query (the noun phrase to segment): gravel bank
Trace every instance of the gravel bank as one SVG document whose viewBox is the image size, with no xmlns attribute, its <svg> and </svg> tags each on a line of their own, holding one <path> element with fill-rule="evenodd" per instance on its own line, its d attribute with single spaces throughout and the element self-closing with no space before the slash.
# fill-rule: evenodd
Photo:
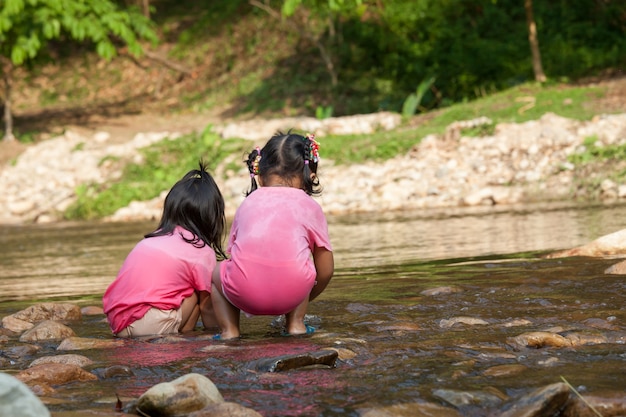
<svg viewBox="0 0 626 417">
<path fill-rule="evenodd" d="M 493 135 L 479 138 L 461 136 L 462 128 L 490 122 L 487 118 L 456 122 L 449 126 L 444 135 L 416 138 L 416 145 L 405 155 L 400 155 L 383 163 L 367 163 L 348 166 L 335 166 L 331 160 L 322 158 L 319 175 L 325 192 L 317 199 L 328 214 L 489 205 L 505 205 L 547 200 L 569 199 L 573 194 L 574 167 L 567 161 L 568 155 L 584 151 L 585 138 L 595 137 L 597 146 L 626 143 L 626 114 L 602 115 L 583 122 L 546 114 L 541 119 L 519 124 L 498 124 Z M 76 186 L 91 182 L 103 183 L 120 177 L 120 167 L 111 162 L 100 163 L 107 155 L 140 158 L 139 149 L 164 139 L 179 137 L 179 132 L 164 131 L 139 133 L 130 140 L 122 141 L 103 130 L 89 137 L 68 130 L 64 135 L 40 143 L 29 148 L 0 171 L 0 223 L 50 222 L 57 221 L 61 212 L 74 201 Z M 233 135 L 251 140 L 251 145 L 261 144 L 268 135 L 265 130 L 287 129 L 291 127 L 317 132 L 322 141 L 326 133 L 360 133 L 382 128 L 391 130 L 399 125 L 399 116 L 387 113 L 330 119 L 323 123 L 314 119 L 287 119 L 216 126 L 216 130 L 226 137 Z M 165 191 L 157 198 L 149 201 L 134 202 L 106 220 L 119 221 L 159 218 Z M 214 173 L 226 199 L 228 215 L 232 215 L 242 199 L 242 194 L 249 184 L 249 178 L 243 170 L 230 178 Z M 626 200 L 626 185 L 604 179 L 601 188 L 601 198 Z"/>
</svg>

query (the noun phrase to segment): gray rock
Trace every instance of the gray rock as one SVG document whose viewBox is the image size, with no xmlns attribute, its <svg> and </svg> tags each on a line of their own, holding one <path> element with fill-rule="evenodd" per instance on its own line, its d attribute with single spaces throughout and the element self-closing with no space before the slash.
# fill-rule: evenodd
<svg viewBox="0 0 626 417">
<path fill-rule="evenodd" d="M 0 416 L 21 417 L 50 417 L 50 412 L 33 392 L 22 382 L 14 377 L 4 373 L 0 373 Z"/>
<path fill-rule="evenodd" d="M 172 416 L 182 416 L 202 409 L 209 405 L 223 402 L 224 400 L 214 383 L 209 379 L 200 374 L 190 373 L 172 381 L 158 384 L 152 387 L 142 395 L 141 395 L 136 404 L 137 411 L 142 415 L 152 415 L 165 417 Z"/>
<path fill-rule="evenodd" d="M 556 383 L 538 389 L 514 401 L 507 410 L 505 410 L 499 417 L 539 417 L 552 416 L 556 415 L 559 410 L 563 409 L 569 397 L 569 387 L 564 383 Z"/>
</svg>

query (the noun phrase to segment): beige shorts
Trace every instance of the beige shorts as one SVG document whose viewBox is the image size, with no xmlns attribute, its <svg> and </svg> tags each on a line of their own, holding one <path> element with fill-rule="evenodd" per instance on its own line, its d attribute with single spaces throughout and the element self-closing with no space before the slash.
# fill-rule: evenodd
<svg viewBox="0 0 626 417">
<path fill-rule="evenodd" d="M 115 335 L 118 337 L 136 337 L 152 335 L 177 334 L 179 330 L 182 320 L 182 309 L 174 310 L 161 310 L 153 307 L 149 309 L 143 317 L 128 326 Z"/>
</svg>

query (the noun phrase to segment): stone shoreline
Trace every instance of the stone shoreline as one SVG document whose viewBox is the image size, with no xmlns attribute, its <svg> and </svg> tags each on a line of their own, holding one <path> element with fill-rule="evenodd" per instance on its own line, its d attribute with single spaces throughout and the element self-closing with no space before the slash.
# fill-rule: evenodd
<svg viewBox="0 0 626 417">
<path fill-rule="evenodd" d="M 327 214 L 338 214 L 491 205 L 507 205 L 549 200 L 562 200 L 571 198 L 575 169 L 567 160 L 570 154 L 584 151 L 586 138 L 596 138 L 596 146 L 626 144 L 626 114 L 600 115 L 589 121 L 578 121 L 547 113 L 540 119 L 519 124 L 503 123 L 497 125 L 493 136 L 467 137 L 462 135 L 462 129 L 492 123 L 488 118 L 455 122 L 448 127 L 444 135 L 415 138 L 416 145 L 407 153 L 381 163 L 370 162 L 346 166 L 333 165 L 333 161 L 323 158 L 319 174 L 324 191 L 318 200 Z M 76 186 L 92 182 L 101 183 L 119 178 L 122 169 L 113 162 L 116 156 L 140 160 L 139 149 L 168 138 L 175 139 L 181 135 L 177 132 L 141 132 L 129 141 L 121 141 L 105 131 L 97 132 L 91 138 L 68 130 L 64 135 L 34 145 L 21 154 L 13 163 L 0 168 L 0 224 L 44 223 L 58 221 L 62 212 L 74 201 Z M 400 125 L 400 116 L 388 113 L 319 120 L 308 118 L 297 118 L 268 121 L 251 121 L 214 127 L 224 137 L 244 137 L 259 144 L 274 131 L 292 128 L 316 132 L 322 143 L 326 134 L 370 133 L 378 129 L 394 129 Z M 230 176 L 217 170 L 214 174 L 226 200 L 227 215 L 231 217 L 243 198 L 243 192 L 249 185 L 249 178 L 243 170 Z M 107 221 L 125 221 L 159 219 L 166 189 L 160 196 L 150 201 L 134 202 L 109 217 Z M 626 199 L 626 185 L 606 179 L 601 183 L 602 199 Z"/>
</svg>

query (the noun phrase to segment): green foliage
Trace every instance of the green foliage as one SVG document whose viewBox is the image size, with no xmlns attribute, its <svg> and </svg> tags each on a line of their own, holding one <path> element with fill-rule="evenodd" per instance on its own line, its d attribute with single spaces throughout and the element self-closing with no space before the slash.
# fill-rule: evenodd
<svg viewBox="0 0 626 417">
<path fill-rule="evenodd" d="M 448 125 L 456 121 L 473 119 L 487 115 L 494 123 L 469 130 L 465 130 L 464 134 L 475 136 L 493 135 L 497 123 L 506 122 L 518 123 L 539 118 L 547 112 L 553 112 L 561 116 L 581 120 L 588 120 L 594 115 L 593 109 L 588 106 L 589 100 L 606 92 L 599 88 L 564 88 L 559 84 L 545 84 L 529 83 L 470 102 L 461 103 L 439 110 L 418 123 L 416 127 L 399 129 L 389 132 L 379 132 L 369 135 L 336 136 L 320 138 L 322 156 L 334 160 L 337 164 L 360 163 L 369 160 L 381 161 L 407 152 L 429 134 L 442 134 Z M 521 104 L 515 99 L 530 96 L 536 98 L 534 107 L 520 114 Z"/>
<path fill-rule="evenodd" d="M 444 105 L 485 96 L 533 80 L 533 76 L 524 7 L 518 0 L 487 1 L 483 0 L 390 0 L 383 3 L 365 0 L 359 5 L 368 11 L 358 15 L 355 2 L 340 2 L 342 21 L 336 27 L 342 34 L 334 36 L 342 40 L 333 50 L 335 61 L 341 64 L 340 80 L 337 95 L 343 97 L 361 97 L 360 102 L 342 101 L 335 111 L 340 114 L 384 110 L 401 111 L 406 115 L 417 101 L 415 96 L 406 97 L 415 91 L 415 80 L 422 79 L 424 73 L 436 73 L 441 100 L 430 105 Z M 535 2 L 535 17 L 537 21 L 544 68 L 549 76 L 558 79 L 563 76 L 577 78 L 607 67 L 620 68 L 626 64 L 626 3 L 613 0 L 602 2 Z M 300 8 L 319 16 L 330 7 L 327 1 L 290 0 L 283 3 L 283 14 L 290 15 Z"/>
<path fill-rule="evenodd" d="M 152 23 L 137 10 L 132 8 L 125 11 L 120 10 L 115 2 L 108 0 L 4 0 L 0 6 L 0 55 L 10 59 L 14 65 L 21 65 L 30 60 L 34 60 L 46 47 L 49 41 L 66 37 L 77 42 L 89 42 L 95 45 L 96 52 L 104 58 L 109 59 L 115 56 L 117 49 L 115 41 L 122 41 L 133 55 L 140 55 L 143 51 L 138 39 L 146 39 L 155 43 L 157 39 Z"/>
<path fill-rule="evenodd" d="M 321 11 L 330 11 L 336 13 L 355 13 L 362 14 L 365 10 L 365 6 L 362 0 L 329 0 L 320 2 L 316 1 L 312 1 L 308 2 L 303 0 L 285 0 L 281 11 L 284 16 L 289 17 L 295 14 L 298 7 L 302 5 L 307 7 L 314 11 L 320 12 Z"/>
<path fill-rule="evenodd" d="M 428 91 L 434 83 L 436 77 L 431 77 L 422 81 L 417 88 L 415 93 L 410 94 L 405 101 L 402 108 L 402 115 L 406 118 L 414 115 L 418 107 L 421 103 L 424 96 Z"/>
<path fill-rule="evenodd" d="M 594 136 L 586 138 L 580 151 L 568 156 L 568 161 L 576 165 L 585 165 L 591 163 L 606 161 L 626 161 L 626 145 L 623 144 L 619 145 L 596 146 L 598 138 Z"/>
<path fill-rule="evenodd" d="M 475 127 L 461 129 L 461 135 L 471 137 L 477 137 L 492 136 L 495 132 L 496 125 L 493 123 L 489 123 L 487 124 L 481 124 Z"/>
<path fill-rule="evenodd" d="M 316 118 L 320 120 L 326 119 L 332 117 L 333 113 L 333 106 L 318 106 L 316 109 Z"/>
<path fill-rule="evenodd" d="M 168 190 L 188 171 L 197 167 L 200 159 L 206 161 L 209 171 L 214 171 L 227 155 L 243 154 L 248 143 L 231 139 L 224 141 L 217 135 L 212 133 L 208 127 L 204 132 L 187 135 L 174 140 L 164 140 L 150 147 L 143 150 L 144 162 L 139 164 L 132 163 L 126 166 L 121 180 L 115 183 L 82 185 L 76 188 L 77 199 L 75 203 L 67 209 L 64 215 L 67 220 L 92 219 L 101 218 L 112 214 L 118 209 L 126 206 L 132 201 L 144 201 L 157 197 L 163 190 Z"/>
</svg>

